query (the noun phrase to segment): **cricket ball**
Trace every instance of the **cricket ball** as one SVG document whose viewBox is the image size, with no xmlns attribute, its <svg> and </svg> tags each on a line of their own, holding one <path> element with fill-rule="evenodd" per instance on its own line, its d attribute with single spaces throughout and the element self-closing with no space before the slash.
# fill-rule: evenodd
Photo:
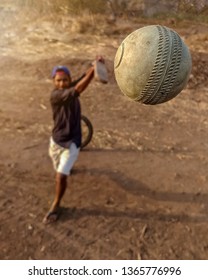
<svg viewBox="0 0 208 280">
<path fill-rule="evenodd" d="M 170 100 L 179 94 L 185 87 L 188 81 L 192 66 L 191 56 L 188 48 L 179 35 L 174 31 L 164 26 L 156 25 L 150 25 L 136 30 L 127 36 L 120 45 L 115 55 L 114 66 L 115 78 L 120 89 L 127 97 L 144 104 L 159 104 Z"/>
</svg>

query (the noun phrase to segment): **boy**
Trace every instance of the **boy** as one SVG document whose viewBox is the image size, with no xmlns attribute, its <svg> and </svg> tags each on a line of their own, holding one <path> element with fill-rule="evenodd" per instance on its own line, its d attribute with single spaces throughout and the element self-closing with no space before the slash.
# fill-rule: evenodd
<svg viewBox="0 0 208 280">
<path fill-rule="evenodd" d="M 56 174 L 55 197 L 49 211 L 43 219 L 43 223 L 47 224 L 54 222 L 58 219 L 60 212 L 60 203 L 67 186 L 67 178 L 76 160 L 77 160 L 80 149 L 81 141 L 81 111 L 79 99 L 79 95 L 84 91 L 91 81 L 94 75 L 94 64 L 78 80 L 72 81 L 69 69 L 64 66 L 55 66 L 52 72 L 53 83 L 55 87 L 51 94 L 50 100 L 53 114 L 54 126 L 52 131 L 52 135 L 50 139 L 49 152 L 50 157 L 51 157 Z M 100 56 L 98 60 L 103 61 Z"/>
</svg>

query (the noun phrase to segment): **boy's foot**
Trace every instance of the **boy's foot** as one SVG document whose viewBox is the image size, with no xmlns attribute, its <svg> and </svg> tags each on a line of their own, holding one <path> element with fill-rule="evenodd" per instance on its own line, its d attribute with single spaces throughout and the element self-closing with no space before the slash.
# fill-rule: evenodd
<svg viewBox="0 0 208 280">
<path fill-rule="evenodd" d="M 43 220 L 43 223 L 46 224 L 52 223 L 57 221 L 60 215 L 60 211 L 61 212 L 59 207 L 58 207 L 54 209 L 49 211 L 46 215 Z"/>
</svg>

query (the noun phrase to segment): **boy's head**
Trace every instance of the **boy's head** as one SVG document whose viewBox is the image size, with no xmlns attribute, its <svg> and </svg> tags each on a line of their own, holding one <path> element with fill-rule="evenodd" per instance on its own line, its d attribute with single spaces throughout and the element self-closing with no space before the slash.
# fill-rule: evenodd
<svg viewBox="0 0 208 280">
<path fill-rule="evenodd" d="M 52 71 L 52 76 L 54 84 L 57 89 L 62 89 L 69 88 L 71 83 L 71 77 L 69 69 L 65 66 L 55 66 Z"/>
</svg>

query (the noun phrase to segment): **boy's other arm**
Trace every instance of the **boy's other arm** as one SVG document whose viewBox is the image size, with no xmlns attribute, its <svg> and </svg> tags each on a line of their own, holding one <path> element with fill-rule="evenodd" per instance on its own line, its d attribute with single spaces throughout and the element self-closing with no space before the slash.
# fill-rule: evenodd
<svg viewBox="0 0 208 280">
<path fill-rule="evenodd" d="M 83 92 L 88 85 L 91 81 L 94 75 L 94 66 L 91 66 L 87 71 L 85 75 L 75 86 L 75 91 L 80 93 Z"/>
</svg>

